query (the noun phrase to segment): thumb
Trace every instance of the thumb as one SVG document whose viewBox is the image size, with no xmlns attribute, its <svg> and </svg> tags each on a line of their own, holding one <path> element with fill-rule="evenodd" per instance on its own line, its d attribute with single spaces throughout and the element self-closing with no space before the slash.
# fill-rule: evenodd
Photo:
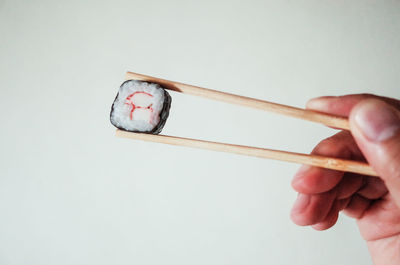
<svg viewBox="0 0 400 265">
<path fill-rule="evenodd" d="M 351 111 L 349 119 L 351 131 L 357 143 L 368 162 L 378 174 L 385 183 L 390 193 L 394 198 L 400 208 L 400 111 L 392 106 L 382 101 L 374 99 L 366 99 L 357 104 Z"/>
</svg>

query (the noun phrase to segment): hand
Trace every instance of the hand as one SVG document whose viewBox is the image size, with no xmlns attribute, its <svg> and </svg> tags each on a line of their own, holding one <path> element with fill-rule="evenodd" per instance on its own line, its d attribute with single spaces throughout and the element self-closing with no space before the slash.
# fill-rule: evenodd
<svg viewBox="0 0 400 265">
<path fill-rule="evenodd" d="M 314 99 L 308 102 L 307 108 L 327 113 L 349 117 L 351 132 L 342 131 L 333 136 L 322 141 L 313 149 L 312 154 L 337 157 L 368 162 L 378 174 L 379 178 L 307 166 L 302 166 L 293 179 L 292 186 L 299 194 L 291 213 L 292 220 L 299 225 L 310 225 L 317 230 L 324 230 L 333 226 L 336 222 L 340 211 L 351 217 L 356 219 L 361 235 L 366 241 L 373 260 L 375 264 L 400 264 L 400 101 L 392 99 L 370 95 L 348 95 L 339 97 L 324 97 Z"/>
</svg>

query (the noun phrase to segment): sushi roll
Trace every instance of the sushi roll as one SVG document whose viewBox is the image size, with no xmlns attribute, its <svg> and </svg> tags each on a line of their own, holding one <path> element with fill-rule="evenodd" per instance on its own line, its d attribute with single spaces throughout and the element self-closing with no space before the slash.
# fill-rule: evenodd
<svg viewBox="0 0 400 265">
<path fill-rule="evenodd" d="M 116 127 L 122 130 L 136 132 L 155 134 L 160 133 L 168 117 L 171 103 L 171 98 L 168 92 L 158 84 L 134 80 L 127 80 L 120 87 L 111 109 L 110 118 L 111 123 Z"/>
</svg>

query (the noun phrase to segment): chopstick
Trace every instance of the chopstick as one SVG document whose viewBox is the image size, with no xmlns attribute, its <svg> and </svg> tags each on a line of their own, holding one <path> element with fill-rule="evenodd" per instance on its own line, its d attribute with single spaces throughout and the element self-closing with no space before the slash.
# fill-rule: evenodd
<svg viewBox="0 0 400 265">
<path fill-rule="evenodd" d="M 343 159 L 298 153 L 269 149 L 247 146 L 215 142 L 172 136 L 128 132 L 121 130 L 117 130 L 116 135 L 120 137 L 173 145 L 190 147 L 244 155 L 297 163 L 330 169 L 355 173 L 377 177 L 377 173 L 366 163 Z M 332 127 L 345 130 L 349 130 L 349 123 L 346 118 L 327 114 L 295 107 L 237 95 L 219 91 L 186 84 L 141 74 L 130 72 L 126 72 L 126 80 L 137 80 L 158 83 L 166 89 L 229 103 L 239 105 L 255 108 L 305 120 L 312 121 Z"/>
<path fill-rule="evenodd" d="M 362 162 L 314 155 L 310 155 L 284 151 L 247 146 L 222 143 L 172 136 L 127 132 L 128 131 L 116 130 L 116 136 L 126 138 L 180 146 L 211 150 L 257 157 L 304 164 L 324 168 L 355 173 L 377 177 L 377 173 L 367 164 Z"/>
<path fill-rule="evenodd" d="M 323 124 L 327 126 L 345 130 L 349 130 L 349 123 L 346 118 L 323 113 L 285 105 L 248 97 L 241 96 L 224 92 L 214 90 L 163 79 L 131 72 L 126 72 L 126 80 L 136 79 L 137 80 L 157 83 L 164 87 L 164 88 L 178 92 L 225 102 L 254 108 L 272 112 L 296 118 L 310 121 Z"/>
</svg>

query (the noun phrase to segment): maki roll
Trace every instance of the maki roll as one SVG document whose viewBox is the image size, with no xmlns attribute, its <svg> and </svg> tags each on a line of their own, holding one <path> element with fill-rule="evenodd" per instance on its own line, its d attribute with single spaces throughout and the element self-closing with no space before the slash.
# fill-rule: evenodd
<svg viewBox="0 0 400 265">
<path fill-rule="evenodd" d="M 134 80 L 127 80 L 120 87 L 111 109 L 110 118 L 111 123 L 116 127 L 122 130 L 136 132 L 155 134 L 160 133 L 168 117 L 171 103 L 171 98 L 168 92 L 164 88 L 157 84 Z"/>
</svg>

